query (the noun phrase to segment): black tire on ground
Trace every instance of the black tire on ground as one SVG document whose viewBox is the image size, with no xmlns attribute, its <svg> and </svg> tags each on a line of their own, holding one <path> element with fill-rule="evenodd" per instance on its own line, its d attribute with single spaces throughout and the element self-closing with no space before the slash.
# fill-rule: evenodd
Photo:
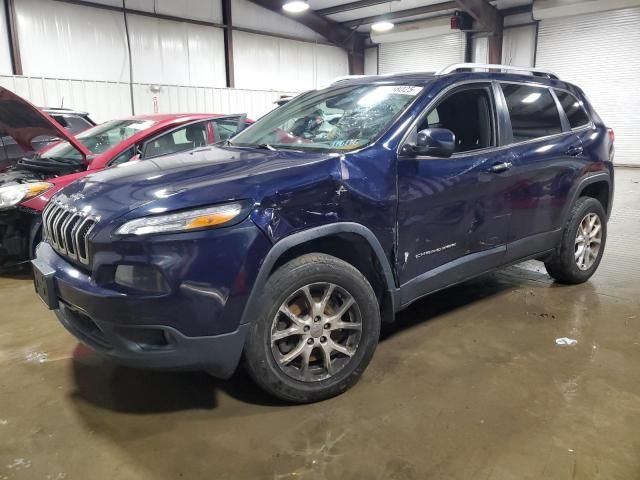
<svg viewBox="0 0 640 480">
<path fill-rule="evenodd" d="M 587 281 L 593 274 L 599 266 L 604 251 L 607 234 L 607 223 L 606 212 L 599 201 L 590 197 L 580 197 L 572 207 L 559 245 L 554 253 L 545 263 L 546 271 L 558 282 L 569 284 L 578 284 Z M 601 243 L 595 259 L 588 269 L 579 269 L 575 256 L 576 252 L 576 236 L 581 223 L 585 217 L 590 214 L 597 215 L 601 224 Z"/>
<path fill-rule="evenodd" d="M 269 393 L 283 400 L 299 403 L 317 402 L 341 394 L 356 383 L 370 362 L 378 342 L 381 324 L 379 303 L 369 282 L 358 270 L 348 263 L 326 254 L 313 253 L 301 256 L 283 265 L 268 279 L 261 296 L 262 314 L 250 326 L 244 352 L 245 367 L 256 383 Z M 293 298 L 301 298 L 298 321 L 303 318 L 310 322 L 319 318 L 304 309 L 304 305 L 311 305 L 307 296 L 295 297 L 298 291 L 309 285 L 313 300 L 322 302 L 323 292 L 315 293 L 313 289 L 323 285 L 335 285 L 321 311 L 336 314 L 347 304 L 341 302 L 350 296 L 355 303 L 333 324 L 348 322 L 357 317 L 360 325 L 356 333 L 349 329 L 329 332 L 327 336 L 308 338 L 311 334 L 320 335 L 318 326 L 310 323 L 312 329 L 309 333 L 287 337 L 287 341 L 293 345 L 288 352 L 281 352 L 280 340 L 272 345 L 272 335 L 274 331 L 280 332 L 279 322 L 287 322 L 290 316 L 282 317 L 281 306 Z M 281 367 L 276 357 L 303 347 L 306 342 L 313 349 L 306 358 L 306 370 L 302 358 L 299 370 L 304 378 L 296 378 L 283 370 L 290 369 L 293 373 L 297 367 L 292 363 Z M 328 362 L 332 368 L 339 363 L 340 369 L 329 375 L 330 368 L 326 366 L 325 349 L 329 344 L 320 345 L 319 341 L 330 342 L 330 346 L 339 345 L 331 339 L 334 334 L 341 335 L 336 342 L 345 337 L 356 350 L 349 350 L 351 356 L 330 350 Z M 287 313 L 296 308 L 297 303 L 287 304 Z M 287 328 L 304 328 L 292 322 Z M 317 320 L 326 328 L 330 328 L 330 324 Z M 309 330 L 309 325 L 304 325 L 305 332 Z"/>
</svg>

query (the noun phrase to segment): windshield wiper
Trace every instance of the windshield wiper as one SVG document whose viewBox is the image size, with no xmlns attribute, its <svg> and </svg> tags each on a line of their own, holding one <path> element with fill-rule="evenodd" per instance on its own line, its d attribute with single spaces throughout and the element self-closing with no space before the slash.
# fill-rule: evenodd
<svg viewBox="0 0 640 480">
<path fill-rule="evenodd" d="M 268 150 L 273 151 L 277 151 L 277 149 L 267 143 L 263 143 L 255 146 L 255 148 L 259 148 Z"/>
</svg>

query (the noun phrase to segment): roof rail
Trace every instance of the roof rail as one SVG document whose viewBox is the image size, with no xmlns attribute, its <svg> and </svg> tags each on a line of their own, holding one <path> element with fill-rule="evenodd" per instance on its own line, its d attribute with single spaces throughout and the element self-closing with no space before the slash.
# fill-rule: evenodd
<svg viewBox="0 0 640 480">
<path fill-rule="evenodd" d="M 559 79 L 558 75 L 551 71 L 543 69 L 524 67 L 496 64 L 472 63 L 455 63 L 457 64 L 452 64 L 438 71 L 435 75 L 443 75 L 462 70 L 473 70 L 477 69 L 490 70 L 496 70 L 508 72 L 510 71 L 527 73 L 534 76 L 540 76 L 552 79 Z"/>
</svg>

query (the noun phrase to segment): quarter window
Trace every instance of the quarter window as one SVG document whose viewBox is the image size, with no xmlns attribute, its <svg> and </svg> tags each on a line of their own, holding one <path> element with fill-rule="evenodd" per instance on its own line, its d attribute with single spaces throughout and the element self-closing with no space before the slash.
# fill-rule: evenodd
<svg viewBox="0 0 640 480">
<path fill-rule="evenodd" d="M 547 88 L 513 84 L 502 84 L 501 87 L 505 97 L 511 121 L 514 141 L 519 142 L 561 133 L 562 127 L 557 106 L 551 93 Z"/>
<path fill-rule="evenodd" d="M 571 127 L 572 128 L 577 128 L 588 124 L 590 120 L 581 103 L 578 99 L 571 94 L 565 91 L 555 90 L 555 92 L 564 110 Z"/>
</svg>

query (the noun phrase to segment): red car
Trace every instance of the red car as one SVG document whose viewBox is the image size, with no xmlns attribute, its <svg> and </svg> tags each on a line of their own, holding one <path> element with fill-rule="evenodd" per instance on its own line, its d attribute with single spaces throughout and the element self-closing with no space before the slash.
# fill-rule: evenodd
<svg viewBox="0 0 640 480">
<path fill-rule="evenodd" d="M 30 259 L 40 238 L 41 223 L 40 214 L 53 194 L 70 183 L 90 173 L 132 161 L 143 160 L 197 148 L 226 140 L 247 125 L 246 115 L 186 114 L 166 114 L 142 115 L 109 121 L 93 127 L 73 136 L 48 115 L 15 94 L 0 87 L 0 131 L 14 139 L 25 151 L 25 156 L 14 166 L 0 173 L 0 264 Z M 64 139 L 35 153 L 34 139 L 44 136 Z"/>
</svg>

